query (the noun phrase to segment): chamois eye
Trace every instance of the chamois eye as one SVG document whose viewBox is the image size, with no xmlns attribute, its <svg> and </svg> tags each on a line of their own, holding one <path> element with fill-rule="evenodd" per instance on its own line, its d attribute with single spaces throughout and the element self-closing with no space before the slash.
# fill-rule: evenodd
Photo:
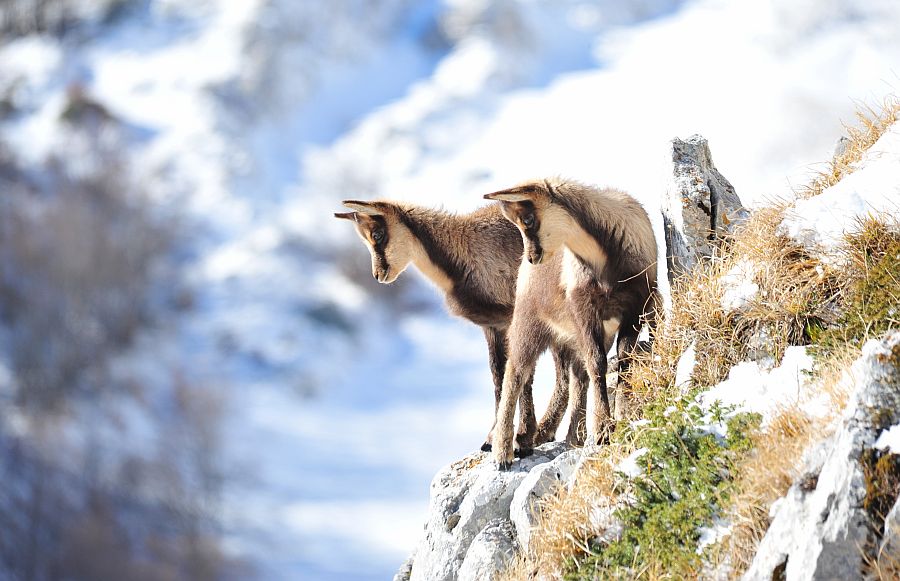
<svg viewBox="0 0 900 581">
<path fill-rule="evenodd" d="M 532 227 L 534 224 L 535 219 L 534 214 L 529 214 L 522 218 L 522 222 L 525 227 L 528 228 Z"/>
<path fill-rule="evenodd" d="M 385 233 L 383 229 L 377 229 L 379 230 L 375 230 L 372 234 L 372 237 L 375 243 L 379 243 L 383 240 Z"/>
</svg>

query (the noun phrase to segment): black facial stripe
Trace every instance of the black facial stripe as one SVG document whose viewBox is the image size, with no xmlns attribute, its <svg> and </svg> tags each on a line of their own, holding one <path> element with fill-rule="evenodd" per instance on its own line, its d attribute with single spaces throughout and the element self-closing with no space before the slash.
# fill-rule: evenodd
<svg viewBox="0 0 900 581">
<path fill-rule="evenodd" d="M 542 252 L 542 248 L 540 239 L 537 233 L 537 229 L 533 229 L 525 233 L 526 237 L 534 249 L 539 252 Z"/>
<path fill-rule="evenodd" d="M 385 254 L 385 249 L 383 245 L 380 245 L 374 249 L 376 260 L 376 267 L 385 272 L 385 273 L 389 272 L 389 264 Z"/>
</svg>

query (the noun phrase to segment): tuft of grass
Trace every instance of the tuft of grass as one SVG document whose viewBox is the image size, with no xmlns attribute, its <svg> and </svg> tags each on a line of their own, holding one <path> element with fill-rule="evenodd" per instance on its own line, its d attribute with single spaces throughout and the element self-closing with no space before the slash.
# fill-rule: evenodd
<svg viewBox="0 0 900 581">
<path fill-rule="evenodd" d="M 842 274 L 777 232 L 786 204 L 781 203 L 756 211 L 725 244 L 720 255 L 699 265 L 690 273 L 673 283 L 671 309 L 654 334 L 652 351 L 637 354 L 627 377 L 637 403 L 636 416 L 647 404 L 679 396 L 674 385 L 675 369 L 680 356 L 691 342 L 695 342 L 696 362 L 692 377 L 695 386 L 712 386 L 726 378 L 730 368 L 741 361 L 766 355 L 777 363 L 789 345 L 810 345 L 812 331 L 834 323 L 842 286 Z M 758 290 L 740 309 L 730 309 L 722 303 L 735 271 L 747 270 Z M 751 352 L 764 347 L 765 354 Z"/>
<path fill-rule="evenodd" d="M 558 578 L 570 564 L 579 560 L 590 553 L 593 540 L 606 533 L 609 519 L 591 517 L 599 512 L 607 516 L 613 513 L 618 501 L 617 479 L 613 467 L 627 455 L 626 448 L 618 441 L 602 448 L 582 465 L 573 484 L 542 500 L 541 515 L 531 540 L 528 554 L 517 564 L 509 569 L 504 579 L 510 581 L 533 578 L 549 575 Z"/>
<path fill-rule="evenodd" d="M 869 216 L 859 222 L 853 232 L 847 236 L 844 250 L 841 312 L 836 324 L 815 330 L 814 337 L 822 353 L 827 354 L 848 344 L 859 347 L 869 338 L 881 336 L 888 331 L 900 327 L 900 224 L 893 218 Z"/>
<path fill-rule="evenodd" d="M 798 195 L 803 198 L 813 197 L 837 183 L 856 169 L 855 164 L 860 161 L 863 155 L 884 133 L 891 125 L 900 118 L 900 98 L 893 95 L 887 97 L 878 105 L 860 105 L 855 115 L 858 124 L 854 126 L 845 124 L 846 137 L 843 151 L 834 156 L 832 160 L 826 163 L 824 168 L 816 174 L 808 185 L 798 191 Z"/>
</svg>

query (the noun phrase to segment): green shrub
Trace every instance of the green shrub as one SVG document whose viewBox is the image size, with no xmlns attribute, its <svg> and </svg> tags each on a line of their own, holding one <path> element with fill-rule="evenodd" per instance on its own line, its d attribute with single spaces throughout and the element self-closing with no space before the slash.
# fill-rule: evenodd
<svg viewBox="0 0 900 581">
<path fill-rule="evenodd" d="M 699 542 L 702 528 L 710 526 L 728 499 L 736 464 L 751 448 L 750 433 L 759 426 L 759 415 L 735 412 L 716 403 L 707 411 L 695 403 L 693 398 L 683 398 L 665 408 L 660 404 L 646 409 L 649 422 L 637 428 L 625 428 L 617 437 L 634 439 L 635 447 L 647 449 L 638 461 L 644 473 L 623 483 L 623 496 L 631 500 L 616 513 L 622 524 L 621 538 L 608 544 L 595 544 L 590 555 L 569 572 L 566 579 L 631 578 L 650 573 L 654 576 L 668 574 L 678 578 L 691 574 L 700 566 Z"/>
</svg>

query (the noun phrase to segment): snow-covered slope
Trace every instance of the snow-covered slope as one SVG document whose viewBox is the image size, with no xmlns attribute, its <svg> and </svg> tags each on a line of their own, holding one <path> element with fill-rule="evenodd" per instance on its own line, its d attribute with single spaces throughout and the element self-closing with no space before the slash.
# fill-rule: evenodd
<svg viewBox="0 0 900 581">
<path fill-rule="evenodd" d="M 329 218 L 343 197 L 391 196 L 463 210 L 479 206 L 482 192 L 531 176 L 553 173 L 629 189 L 657 216 L 668 139 L 699 132 L 708 137 L 718 164 L 746 202 L 784 194 L 829 152 L 856 100 L 878 97 L 890 89 L 900 57 L 900 8 L 895 2 L 662 0 L 580 2 L 454 0 L 306 3 L 279 0 L 238 2 L 165 0 L 143 4 L 82 40 L 27 37 L 0 45 L 0 78 L 19 112 L 0 124 L 3 138 L 24 162 L 34 164 L 70 146 L 59 126 L 68 86 L 76 82 L 127 126 L 129 160 L 157 201 L 180 206 L 192 234 L 184 271 L 196 295 L 195 308 L 139 343 L 122 366 L 150 381 L 163 370 L 176 369 L 221 390 L 230 403 L 227 453 L 235 469 L 250 474 L 231 487 L 224 519 L 231 549 L 258 562 L 263 578 L 384 579 L 415 544 L 427 500 L 427 482 L 438 467 L 476 448 L 490 424 L 492 394 L 480 332 L 473 325 L 443 315 L 431 290 L 422 288 L 375 290 L 364 267 L 365 253 L 346 225 Z M 550 377 L 545 363 L 538 376 L 538 402 L 546 401 Z"/>
</svg>

